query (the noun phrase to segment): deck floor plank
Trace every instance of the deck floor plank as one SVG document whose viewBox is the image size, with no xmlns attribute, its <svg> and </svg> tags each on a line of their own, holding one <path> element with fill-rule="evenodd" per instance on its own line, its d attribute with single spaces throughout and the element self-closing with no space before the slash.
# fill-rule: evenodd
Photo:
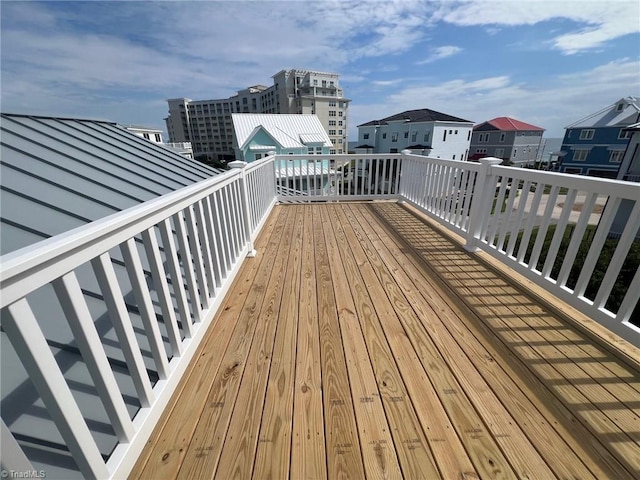
<svg viewBox="0 0 640 480">
<path fill-rule="evenodd" d="M 436 348 L 454 361 L 447 361 L 448 367 L 457 380 L 466 396 L 483 419 L 484 425 L 475 432 L 478 435 L 490 435 L 501 448 L 512 467 L 520 478 L 555 478 L 553 474 L 544 460 L 519 426 L 520 422 L 513 416 L 491 389 L 491 385 L 501 382 L 504 375 L 502 371 L 485 368 L 486 374 L 482 376 L 469 358 L 479 347 L 468 335 L 457 337 L 447 330 L 446 325 L 454 327 L 460 323 L 460 317 L 447 308 L 439 296 L 426 298 L 418 290 L 411 288 L 412 282 L 394 259 L 400 252 L 388 253 L 389 242 L 381 242 L 375 250 L 371 244 L 370 256 L 387 254 L 384 263 L 392 268 L 397 265 L 395 280 L 399 286 L 404 282 L 403 294 L 425 324 Z M 425 278 L 421 285 L 428 288 L 433 283 L 433 279 Z M 366 214 L 361 209 L 358 216 L 363 224 Z M 355 215 L 352 219 L 352 225 L 356 222 Z M 389 277 L 388 284 L 393 284 Z"/>
<path fill-rule="evenodd" d="M 236 401 L 244 368 L 246 364 L 253 338 L 260 323 L 260 312 L 263 304 L 266 300 L 266 290 L 272 271 L 271 263 L 262 261 L 259 270 L 256 274 L 238 319 L 237 327 L 218 370 L 209 373 L 214 379 L 204 408 L 199 415 L 198 423 L 177 478 L 210 478 L 215 475 L 223 449 L 228 428 Z M 278 228 L 265 247 L 265 258 L 272 258 L 276 256 L 287 222 L 287 218 L 292 212 L 286 211 L 280 217 Z M 183 401 L 190 402 L 188 395 Z"/>
<path fill-rule="evenodd" d="M 205 407 L 208 393 L 211 389 L 214 379 L 212 372 L 217 371 L 230 341 L 232 333 L 237 329 L 236 320 L 239 316 L 251 289 L 248 279 L 254 279 L 261 264 L 261 258 L 255 261 L 246 262 L 239 273 L 235 286 L 227 297 L 216 320 L 194 356 L 195 363 L 184 377 L 165 410 L 165 414 L 147 443 L 147 447 L 143 452 L 131 474 L 132 478 L 156 479 L 161 478 L 173 478 L 177 476 L 198 423 L 200 414 Z M 258 239 L 267 241 L 283 229 L 278 220 L 287 213 L 282 210 L 270 217 Z M 183 394 L 190 399 L 187 408 L 182 399 Z M 272 244 L 274 253 L 276 245 Z"/>
<path fill-rule="evenodd" d="M 257 449 L 253 476 L 257 478 L 272 479 L 286 478 L 289 474 L 293 415 L 293 403 L 295 372 L 295 363 L 299 314 L 300 278 L 303 238 L 303 210 L 299 208 L 296 214 L 282 293 L 282 298 L 278 316 L 275 322 L 277 328 L 271 361 Z"/>
<path fill-rule="evenodd" d="M 324 452 L 325 443 L 324 422 L 322 399 L 322 378 L 320 358 L 318 303 L 316 287 L 315 253 L 312 230 L 315 226 L 312 220 L 312 206 L 306 205 L 303 210 L 303 216 L 305 239 L 302 250 L 301 283 L 300 288 L 298 332 L 296 354 L 296 375 L 294 396 L 291 465 L 291 478 L 303 480 L 323 480 L 327 478 L 326 458 Z"/>
<path fill-rule="evenodd" d="M 259 255 L 245 263 L 130 478 L 302 479 L 447 478 L 640 478 L 639 414 L 640 370 L 535 301 L 521 287 L 487 266 L 409 207 L 387 202 L 276 206 L 255 244 Z"/>
<path fill-rule="evenodd" d="M 449 364 L 483 418 L 490 434 L 495 437 L 522 478 L 554 478 L 547 463 L 554 464 L 554 475 L 571 478 L 594 478 L 582 462 L 575 465 L 566 462 L 567 455 L 574 454 L 556 433 L 552 447 L 549 447 L 549 424 L 531 405 L 527 395 L 520 392 L 518 386 L 489 352 L 485 349 L 481 339 L 468 330 L 461 321 L 465 316 L 451 308 L 443 298 L 447 294 L 440 292 L 437 279 L 425 274 L 419 265 L 400 261 L 402 245 L 395 244 L 389 236 L 380 233 L 380 239 L 371 244 L 370 256 L 376 251 L 380 254 L 382 262 L 394 270 L 396 280 L 416 309 L 421 302 L 420 295 L 437 313 L 438 321 L 431 321 L 428 326 L 441 351 L 446 353 L 451 359 Z M 372 223 L 371 227 L 376 224 L 376 220 L 361 210 L 357 216 Z M 418 284 L 423 287 L 418 290 L 412 287 Z M 422 316 L 428 318 L 426 311 Z"/>
<path fill-rule="evenodd" d="M 313 208 L 314 225 L 313 238 L 315 243 L 318 302 L 318 310 L 320 322 L 320 347 L 322 370 L 323 400 L 324 409 L 327 465 L 329 479 L 346 478 L 365 478 L 364 467 L 351 395 L 349 389 L 349 382 L 339 323 L 336 301 L 332 281 L 328 248 L 325 241 L 324 230 L 332 227 L 323 223 L 321 209 Z"/>
<path fill-rule="evenodd" d="M 535 350 L 539 345 L 553 345 L 554 341 L 565 341 L 557 338 L 553 332 L 545 332 L 549 337 L 548 341 L 537 338 L 539 344 L 528 342 L 521 337 L 536 334 L 512 309 L 515 305 L 522 305 L 511 298 L 520 292 L 509 284 L 507 294 L 490 291 L 493 285 L 503 283 L 503 279 L 478 262 L 469 269 L 460 268 L 465 262 L 469 263 L 468 254 L 459 248 L 454 248 L 437 232 L 429 229 L 418 236 L 414 234 L 420 223 L 410 226 L 404 225 L 394 218 L 399 213 L 384 206 L 377 211 L 387 210 L 382 215 L 392 228 L 397 229 L 399 236 L 415 245 L 422 255 L 428 256 L 428 264 L 460 294 L 460 298 L 474 310 L 494 335 L 507 346 L 508 354 L 519 360 L 532 371 L 534 377 L 565 406 L 569 412 L 567 416 L 571 426 L 569 430 L 578 432 L 577 421 L 587 428 L 577 437 L 579 443 L 586 443 L 595 448 L 594 458 L 603 457 L 604 462 L 593 466 L 594 469 L 604 468 L 608 473 L 604 478 L 626 478 L 640 475 L 640 447 L 627 436 L 637 434 L 638 430 L 631 421 L 623 425 L 624 433 L 600 409 L 601 405 L 590 401 Z M 589 338 L 573 329 L 586 342 L 590 342 Z M 444 248 L 445 253 L 438 252 L 438 248 Z M 526 303 L 532 303 L 530 298 Z"/>
<path fill-rule="evenodd" d="M 272 363 L 277 329 L 287 277 L 287 272 L 293 240 L 292 232 L 300 219 L 299 211 L 292 209 L 287 218 L 286 234 L 282 236 L 280 247 L 271 264 L 271 271 L 264 298 L 256 323 L 255 332 L 243 372 L 231 419 L 218 466 L 223 478 L 251 478 L 253 469 L 264 406 L 269 373 Z"/>
<path fill-rule="evenodd" d="M 360 283 L 352 276 L 348 278 L 345 268 L 345 259 L 349 257 L 349 245 L 340 238 L 340 233 L 336 231 L 338 224 L 332 220 L 335 216 L 328 210 L 323 210 L 323 222 L 326 241 L 338 316 L 350 385 L 351 397 L 354 407 L 366 476 L 371 479 L 398 478 L 402 475 L 383 406 L 382 401 L 359 319 L 368 320 L 367 316 L 375 314 L 370 310 L 365 311 L 366 307 L 362 302 L 362 298 L 352 293 L 362 289 L 364 285 Z"/>
<path fill-rule="evenodd" d="M 420 378 L 424 372 L 415 368 L 418 363 L 414 353 L 385 288 L 376 275 L 370 263 L 371 259 L 361 245 L 362 239 L 354 229 L 349 227 L 351 220 L 344 222 L 345 214 L 338 208 L 337 213 L 340 221 L 336 222 L 342 232 L 342 244 L 349 245 L 348 254 L 343 257 L 348 267 L 345 272 L 353 285 L 352 292 L 360 298 L 358 317 L 365 335 L 370 358 L 378 383 L 382 401 L 385 409 L 402 469 L 405 478 L 437 478 L 439 474 L 427 434 L 433 434 L 433 421 L 428 421 L 427 428 L 423 429 L 402 376 L 400 369 L 413 372 L 407 379 Z M 467 456 L 459 440 L 448 444 L 446 449 L 435 448 L 445 460 L 439 462 L 445 477 L 460 478 L 471 475 L 473 468 L 469 461 L 465 464 Z M 432 418 L 437 411 L 435 406 L 429 409 Z M 446 417 L 444 410 L 440 405 L 442 416 Z M 421 399 L 430 397 L 420 394 Z M 437 397 L 432 390 L 432 399 Z M 436 442 L 440 445 L 445 442 Z"/>
</svg>

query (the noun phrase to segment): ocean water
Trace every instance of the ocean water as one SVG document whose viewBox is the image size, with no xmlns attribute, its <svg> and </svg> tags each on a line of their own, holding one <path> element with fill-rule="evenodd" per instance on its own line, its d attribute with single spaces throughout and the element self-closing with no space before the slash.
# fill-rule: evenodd
<svg viewBox="0 0 640 480">
<path fill-rule="evenodd" d="M 544 162 L 548 161 L 551 154 L 552 153 L 560 151 L 562 145 L 563 137 L 555 138 L 557 137 L 545 138 L 543 136 L 543 144 L 541 148 L 541 154 L 540 152 L 541 160 Z"/>
</svg>

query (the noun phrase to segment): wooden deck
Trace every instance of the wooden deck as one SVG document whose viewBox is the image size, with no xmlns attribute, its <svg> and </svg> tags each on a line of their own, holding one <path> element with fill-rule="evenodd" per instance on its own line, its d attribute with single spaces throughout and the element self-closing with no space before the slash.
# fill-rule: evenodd
<svg viewBox="0 0 640 480">
<path fill-rule="evenodd" d="M 246 262 L 193 363 L 133 471 L 131 478 L 168 479 L 370 479 L 577 478 L 613 479 L 640 478 L 640 370 L 630 361 L 624 362 L 544 307 L 405 207 L 394 203 L 334 203 L 330 204 L 277 206 L 257 242 L 258 256 Z"/>
</svg>

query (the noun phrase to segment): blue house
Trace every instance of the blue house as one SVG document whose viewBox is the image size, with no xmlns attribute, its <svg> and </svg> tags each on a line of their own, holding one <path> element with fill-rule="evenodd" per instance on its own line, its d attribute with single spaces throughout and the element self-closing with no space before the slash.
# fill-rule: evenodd
<svg viewBox="0 0 640 480">
<path fill-rule="evenodd" d="M 570 125 L 566 129 L 561 151 L 561 156 L 557 169 L 561 172 L 596 176 L 610 178 L 616 178 L 631 134 L 627 127 L 640 121 L 640 98 L 630 96 L 621 99 L 609 106 Z"/>
<path fill-rule="evenodd" d="M 248 162 L 252 162 L 266 156 L 271 150 L 280 155 L 329 155 L 333 146 L 327 132 L 316 115 L 296 114 L 255 114 L 240 113 L 231 115 L 235 133 L 234 148 L 236 159 Z"/>
</svg>

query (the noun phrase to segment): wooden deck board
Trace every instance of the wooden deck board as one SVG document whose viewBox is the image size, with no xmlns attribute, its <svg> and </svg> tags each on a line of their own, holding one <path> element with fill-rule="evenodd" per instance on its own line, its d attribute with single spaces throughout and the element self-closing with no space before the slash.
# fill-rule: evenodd
<svg viewBox="0 0 640 480">
<path fill-rule="evenodd" d="M 130 478 L 308 479 L 341 478 L 636 478 L 640 476 L 640 371 L 544 307 L 403 206 L 392 203 L 339 204 L 277 206 L 256 243 L 259 255 L 245 263 L 188 371 Z"/>
</svg>

